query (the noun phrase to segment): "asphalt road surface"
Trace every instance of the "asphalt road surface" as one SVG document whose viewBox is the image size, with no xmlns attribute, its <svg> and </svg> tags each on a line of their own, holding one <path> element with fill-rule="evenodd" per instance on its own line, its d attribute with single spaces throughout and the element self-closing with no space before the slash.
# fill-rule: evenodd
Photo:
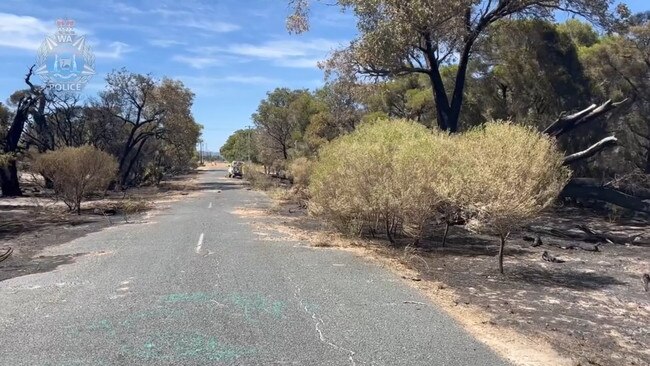
<svg viewBox="0 0 650 366">
<path fill-rule="evenodd" d="M 507 363 L 470 336 L 414 289 L 390 272 L 342 251 L 312 249 L 295 241 L 260 241 L 247 219 L 231 213 L 239 207 L 266 202 L 263 194 L 246 190 L 224 177 L 225 171 L 211 171 L 201 174 L 201 183 L 204 189 L 198 196 L 189 196 L 153 218 L 150 223 L 117 226 L 47 250 L 44 255 L 83 253 L 73 264 L 62 266 L 51 272 L 20 277 L 0 282 L 0 365 L 395 365 L 503 365 Z"/>
</svg>

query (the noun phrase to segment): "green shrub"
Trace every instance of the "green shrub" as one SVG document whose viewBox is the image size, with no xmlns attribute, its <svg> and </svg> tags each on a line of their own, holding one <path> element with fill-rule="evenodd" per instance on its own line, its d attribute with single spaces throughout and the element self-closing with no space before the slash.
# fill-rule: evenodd
<svg viewBox="0 0 650 366">
<path fill-rule="evenodd" d="M 118 166 L 114 157 L 91 146 L 86 145 L 81 147 L 67 147 L 37 156 L 34 163 L 34 169 L 53 182 L 53 186 L 56 197 L 64 202 L 70 210 L 80 213 L 82 200 L 86 198 L 92 193 L 105 190 L 116 175 Z"/>
<path fill-rule="evenodd" d="M 508 233 L 532 218 L 554 200 L 569 178 L 569 170 L 562 165 L 563 155 L 557 148 L 553 140 L 532 129 L 503 122 L 493 122 L 464 134 L 451 136 L 437 131 L 433 132 L 414 122 L 379 120 L 362 124 L 357 130 L 325 145 L 321 150 L 309 181 L 310 213 L 324 217 L 341 230 L 350 233 L 372 232 L 381 228 L 392 242 L 395 233 L 404 234 L 417 240 L 422 237 L 424 228 L 435 221 L 448 221 L 458 216 L 465 218 L 471 230 L 493 232 L 501 237 L 499 267 L 502 272 L 503 250 Z"/>
<path fill-rule="evenodd" d="M 321 215 L 343 230 L 357 232 L 367 229 L 376 230 L 381 227 L 392 241 L 393 235 L 405 228 L 411 228 L 417 238 L 422 224 L 434 216 L 434 209 L 440 198 L 436 194 L 430 178 L 436 175 L 435 162 L 429 160 L 436 157 L 437 147 L 436 140 L 446 138 L 440 134 L 435 135 L 420 124 L 407 121 L 379 120 L 362 124 L 355 132 L 341 137 L 326 145 L 321 151 L 309 185 L 311 197 L 310 210 L 313 214 Z"/>
<path fill-rule="evenodd" d="M 516 125 L 506 122 L 492 122 L 472 130 L 456 138 L 458 157 L 457 167 L 452 176 L 460 189 L 456 193 L 455 201 L 461 208 L 471 230 L 492 232 L 500 236 L 501 242 L 499 253 L 499 270 L 503 274 L 503 249 L 509 232 L 525 224 L 555 200 L 570 178 L 570 170 L 562 165 L 564 156 L 557 148 L 554 140 L 531 128 Z"/>
</svg>

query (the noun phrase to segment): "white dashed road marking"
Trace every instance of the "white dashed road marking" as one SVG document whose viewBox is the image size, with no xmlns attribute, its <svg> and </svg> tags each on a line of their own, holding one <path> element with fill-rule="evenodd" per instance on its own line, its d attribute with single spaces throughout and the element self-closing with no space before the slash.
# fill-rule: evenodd
<svg viewBox="0 0 650 366">
<path fill-rule="evenodd" d="M 204 233 L 201 233 L 195 250 L 197 254 L 199 254 L 203 243 L 204 237 Z"/>
</svg>

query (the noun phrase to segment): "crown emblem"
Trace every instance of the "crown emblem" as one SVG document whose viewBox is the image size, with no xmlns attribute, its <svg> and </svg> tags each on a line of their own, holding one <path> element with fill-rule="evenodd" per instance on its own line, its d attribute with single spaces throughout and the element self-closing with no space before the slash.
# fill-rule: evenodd
<svg viewBox="0 0 650 366">
<path fill-rule="evenodd" d="M 57 19 L 56 24 L 58 29 L 58 33 L 67 34 L 73 35 L 74 33 L 75 21 L 70 19 Z"/>
</svg>

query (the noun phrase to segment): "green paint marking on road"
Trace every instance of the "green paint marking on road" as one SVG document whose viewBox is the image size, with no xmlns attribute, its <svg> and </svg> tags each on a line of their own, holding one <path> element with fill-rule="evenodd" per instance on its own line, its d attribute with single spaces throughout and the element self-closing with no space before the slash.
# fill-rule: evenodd
<svg viewBox="0 0 650 366">
<path fill-rule="evenodd" d="M 285 307 L 285 305 L 283 302 L 279 301 L 274 301 L 272 307 L 272 315 L 277 319 L 281 318 Z"/>
<path fill-rule="evenodd" d="M 88 327 L 88 330 L 93 331 L 100 331 L 109 333 L 111 336 L 115 336 L 116 332 L 114 327 L 111 321 L 109 320 L 104 319 L 92 324 Z"/>
<path fill-rule="evenodd" d="M 285 307 L 285 303 L 281 301 L 273 301 L 259 294 L 253 295 L 233 294 L 229 296 L 229 302 L 238 307 L 244 312 L 244 317 L 249 321 L 255 321 L 253 317 L 255 315 L 259 316 L 265 314 L 271 315 L 273 318 L 278 319 L 282 318 Z"/>
<path fill-rule="evenodd" d="M 215 293 L 196 292 L 194 293 L 175 293 L 166 295 L 162 297 L 162 301 L 169 304 L 196 303 L 207 303 L 216 302 L 220 304 L 226 305 L 226 307 L 233 306 L 243 312 L 244 317 L 249 321 L 254 322 L 257 317 L 266 314 L 276 319 L 282 319 L 286 306 L 285 302 L 271 299 L 259 294 L 247 294 L 235 293 L 225 296 Z"/>
<path fill-rule="evenodd" d="M 197 292 L 195 293 L 178 293 L 166 295 L 163 297 L 163 301 L 169 303 L 177 303 L 188 302 L 195 303 L 208 302 L 215 299 L 214 295 L 211 295 L 207 293 L 201 292 Z"/>
<path fill-rule="evenodd" d="M 128 316 L 123 320 L 121 324 L 126 327 L 132 326 L 135 323 L 146 320 L 149 321 L 155 319 L 164 319 L 173 318 L 181 315 L 186 312 L 179 310 L 175 309 L 163 308 L 159 308 L 157 309 L 149 310 L 137 312 Z"/>
<path fill-rule="evenodd" d="M 227 345 L 220 342 L 217 338 L 196 333 L 180 333 L 176 334 L 160 334 L 152 337 L 140 347 L 135 348 L 123 347 L 121 352 L 141 359 L 152 360 L 159 360 L 176 361 L 186 359 L 209 361 L 230 361 L 238 358 L 255 354 L 257 351 L 251 348 Z"/>
</svg>

